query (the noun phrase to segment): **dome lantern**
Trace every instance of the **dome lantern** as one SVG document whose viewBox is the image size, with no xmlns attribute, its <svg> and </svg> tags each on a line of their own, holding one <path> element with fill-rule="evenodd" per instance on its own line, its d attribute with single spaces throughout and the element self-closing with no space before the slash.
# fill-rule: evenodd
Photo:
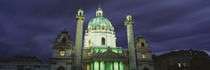
<svg viewBox="0 0 210 70">
<path fill-rule="evenodd" d="M 99 7 L 96 12 L 96 17 L 102 17 L 103 16 L 103 12 L 101 8 Z"/>
<path fill-rule="evenodd" d="M 127 20 L 132 20 L 132 16 L 128 13 L 128 15 L 126 17 Z"/>
<path fill-rule="evenodd" d="M 78 11 L 78 15 L 83 15 L 84 13 L 84 11 L 80 8 Z"/>
</svg>

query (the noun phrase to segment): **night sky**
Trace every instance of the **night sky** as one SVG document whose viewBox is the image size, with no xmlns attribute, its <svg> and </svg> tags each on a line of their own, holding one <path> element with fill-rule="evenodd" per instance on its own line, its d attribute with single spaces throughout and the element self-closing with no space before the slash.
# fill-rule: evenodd
<svg viewBox="0 0 210 70">
<path fill-rule="evenodd" d="M 134 36 L 136 37 L 139 33 L 145 36 L 147 41 L 151 47 L 153 54 L 157 55 L 168 52 L 173 50 L 190 49 L 201 50 L 205 51 L 210 55 L 210 0 L 101 0 L 101 7 L 104 13 L 104 17 L 108 18 L 111 22 L 115 29 L 117 40 L 117 46 L 127 48 L 127 41 L 126 26 L 124 26 L 125 17 L 127 13 L 131 13 L 135 21 L 134 28 Z M 0 0 L 0 58 L 8 58 L 17 55 L 36 56 L 41 59 L 45 62 L 49 62 L 52 52 L 53 42 L 56 38 L 58 34 L 60 34 L 65 26 L 74 42 L 75 41 L 76 25 L 75 14 L 77 14 L 77 10 L 81 7 L 84 11 L 86 18 L 84 24 L 84 28 L 85 30 L 90 19 L 95 17 L 95 13 L 98 6 L 98 0 Z"/>
</svg>

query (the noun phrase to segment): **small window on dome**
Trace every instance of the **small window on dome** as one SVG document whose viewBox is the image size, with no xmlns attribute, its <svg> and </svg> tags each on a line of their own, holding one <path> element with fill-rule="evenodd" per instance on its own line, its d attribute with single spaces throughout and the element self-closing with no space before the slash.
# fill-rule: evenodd
<svg viewBox="0 0 210 70">
<path fill-rule="evenodd" d="M 111 30 L 114 31 L 114 28 L 112 26 Z"/>
<path fill-rule="evenodd" d="M 105 25 L 103 25 L 100 27 L 104 30 L 105 29 Z"/>
<path fill-rule="evenodd" d="M 92 28 L 93 27 L 89 27 L 89 32 L 91 32 Z"/>
</svg>

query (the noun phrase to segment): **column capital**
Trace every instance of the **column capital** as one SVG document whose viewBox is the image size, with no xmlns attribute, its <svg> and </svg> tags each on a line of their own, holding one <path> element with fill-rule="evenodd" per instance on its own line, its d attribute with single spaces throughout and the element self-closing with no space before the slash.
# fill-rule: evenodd
<svg viewBox="0 0 210 70">
<path fill-rule="evenodd" d="M 76 14 L 76 20 L 85 20 L 85 15 L 80 15 Z"/>
<path fill-rule="evenodd" d="M 133 20 L 127 20 L 123 23 L 125 23 L 125 25 L 134 24 L 135 21 Z"/>
<path fill-rule="evenodd" d="M 126 21 L 125 22 L 124 21 L 125 25 L 134 24 L 134 20 L 133 20 L 131 15 L 130 14 L 129 12 L 126 17 Z"/>
<path fill-rule="evenodd" d="M 84 12 L 81 8 L 77 11 L 79 12 L 76 14 L 76 20 L 84 20 L 85 18 Z"/>
</svg>

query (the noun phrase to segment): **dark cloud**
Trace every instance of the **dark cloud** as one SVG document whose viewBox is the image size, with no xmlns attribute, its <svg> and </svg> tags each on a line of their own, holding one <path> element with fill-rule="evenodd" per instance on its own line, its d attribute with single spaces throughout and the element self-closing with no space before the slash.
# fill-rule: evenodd
<svg viewBox="0 0 210 70">
<path fill-rule="evenodd" d="M 134 29 L 134 36 L 136 37 L 139 32 L 144 35 L 151 47 L 154 54 L 158 54 L 165 53 L 172 50 L 187 49 L 192 49 L 203 50 L 209 53 L 210 39 L 210 19 L 210 1 L 204 0 L 113 0 L 104 0 L 101 2 L 101 6 L 104 12 L 104 17 L 108 18 L 112 23 L 115 28 L 116 35 L 117 39 L 117 45 L 124 48 L 127 48 L 126 26 L 124 26 L 125 17 L 127 13 L 131 13 L 135 20 Z M 98 0 L 41 0 L 2 0 L 0 3 L 0 47 L 1 45 L 0 54 L 1 57 L 10 57 L 16 55 L 32 55 L 37 56 L 48 63 L 51 54 L 53 42 L 62 29 L 65 27 L 67 28 L 73 40 L 75 40 L 76 23 L 75 19 L 75 15 L 80 7 L 85 11 L 86 19 L 84 23 L 84 29 L 86 29 L 88 23 L 91 18 L 95 17 L 95 12 L 98 6 Z"/>
</svg>

